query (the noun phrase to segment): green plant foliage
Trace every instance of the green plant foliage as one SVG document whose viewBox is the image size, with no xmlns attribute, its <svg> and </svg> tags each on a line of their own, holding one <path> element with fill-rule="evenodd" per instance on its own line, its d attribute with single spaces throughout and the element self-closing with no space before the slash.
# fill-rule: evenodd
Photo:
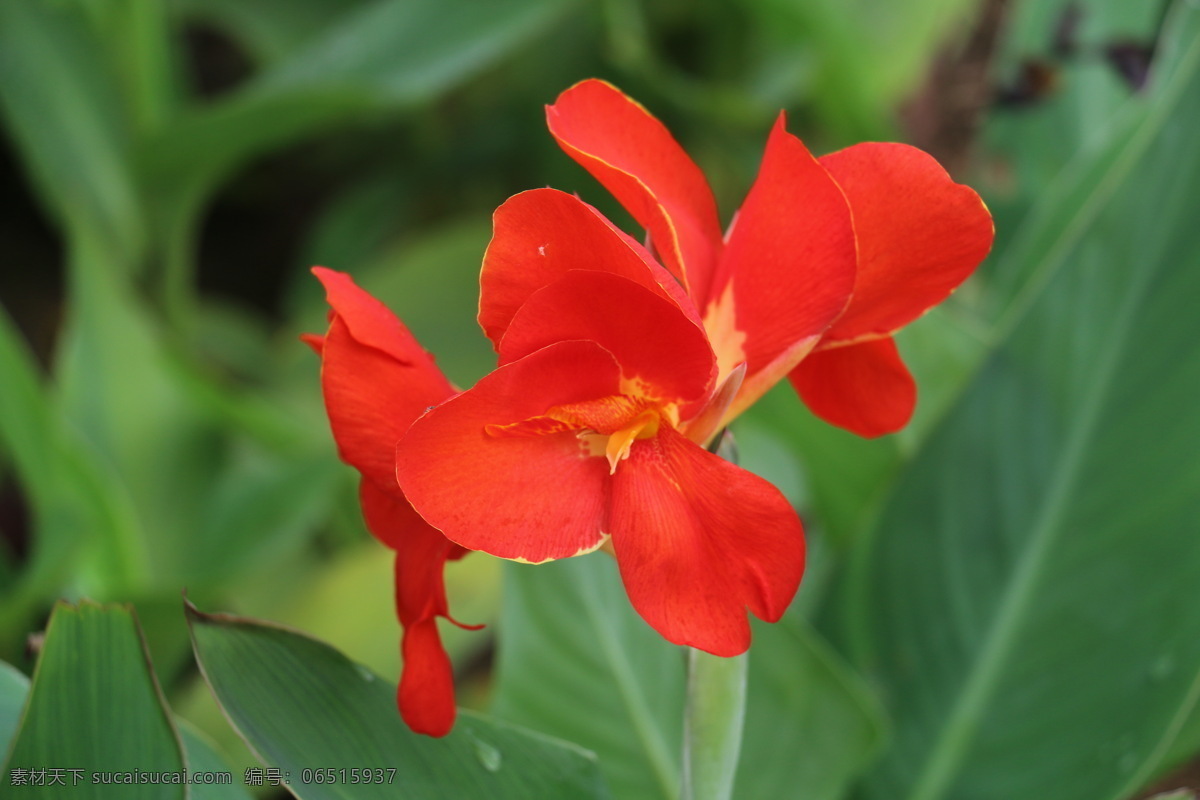
<svg viewBox="0 0 1200 800">
<path fill-rule="evenodd" d="M 1159 768 L 1200 691 L 1200 609 L 1191 600 L 1200 575 L 1197 538 L 1200 418 L 1179 411 L 1200 391 L 1200 332 L 1192 301 L 1200 292 L 1193 214 L 1200 200 L 1200 155 L 1190 135 L 1200 110 L 1200 10 L 1181 2 L 1170 22 L 1155 88 L 1057 196 L 1065 202 L 1040 209 L 1027 288 L 1006 335 L 896 488 L 856 574 L 861 613 L 858 643 L 861 664 L 878 680 L 895 721 L 895 743 L 869 784 L 869 796 L 915 800 L 1036 796 L 1085 800 L 1127 798 Z"/>
<path fill-rule="evenodd" d="M 6 662 L 0 662 L 0 753 L 6 753 L 10 743 L 19 726 L 21 713 L 25 705 L 29 689 L 29 679 Z"/>
<path fill-rule="evenodd" d="M 439 740 L 409 732 L 395 710 L 395 687 L 321 642 L 288 630 L 230 616 L 202 614 L 189 605 L 188 612 L 197 659 L 216 698 L 246 741 L 268 765 L 284 770 L 293 793 L 302 798 L 392 798 L 399 794 L 427 798 L 496 797 L 606 797 L 594 757 L 577 747 L 463 711 L 452 734 Z M 355 785 L 346 781 L 322 782 L 319 777 L 307 780 L 305 771 L 318 767 L 394 770 L 394 781 Z"/>
<path fill-rule="evenodd" d="M 84 781 L 68 790 L 72 797 L 123 800 L 185 798 L 185 786 L 142 783 L 104 783 L 92 781 L 92 773 L 134 772 L 179 773 L 185 768 L 180 742 L 158 688 L 133 612 L 122 607 L 104 607 L 86 602 L 76 607 L 60 602 L 50 620 L 23 717 L 0 778 L 0 787 L 10 786 L 13 769 L 54 768 L 83 770 Z"/>
<path fill-rule="evenodd" d="M 129 166 L 130 134 L 123 113 L 117 78 L 108 70 L 100 42 L 93 36 L 80 8 L 71 4 L 4 0 L 0 5 L 0 103 L 8 128 L 23 152 L 26 169 L 48 212 L 58 223 L 112 258 L 108 269 L 130 268 L 140 252 L 145 234 L 136 186 Z"/>
<path fill-rule="evenodd" d="M 583 744 L 595 751 L 616 797 L 674 799 L 678 794 L 684 673 L 684 649 L 665 642 L 631 609 L 612 560 L 603 554 L 532 567 L 514 564 L 508 568 L 499 647 L 498 682 L 493 710 L 497 715 Z M 736 797 L 774 797 L 781 791 L 820 800 L 838 797 L 880 744 L 881 728 L 878 709 L 858 678 L 799 620 L 756 627 L 749 668 L 746 731 L 734 791 Z"/>
<path fill-rule="evenodd" d="M 214 745 L 201 733 L 185 721 L 177 720 L 176 724 L 184 747 L 189 772 L 230 773 L 233 780 L 226 784 L 194 783 L 189 788 L 190 800 L 251 800 L 252 796 L 244 787 L 243 775 L 232 772 L 229 765 L 216 750 Z"/>
</svg>

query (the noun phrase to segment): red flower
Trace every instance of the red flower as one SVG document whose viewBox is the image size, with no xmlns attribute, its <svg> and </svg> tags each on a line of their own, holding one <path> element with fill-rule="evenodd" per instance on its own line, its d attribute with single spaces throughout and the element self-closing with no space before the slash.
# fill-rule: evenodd
<svg viewBox="0 0 1200 800">
<path fill-rule="evenodd" d="M 816 160 L 798 139 L 785 131 L 781 113 L 769 139 L 758 177 L 724 239 L 712 195 L 700 171 L 656 118 L 611 85 L 589 79 L 565 91 L 546 112 L 550 130 L 564 150 L 596 177 L 648 231 L 660 256 L 700 311 L 725 374 L 739 362 L 748 365 L 745 381 L 726 418 L 733 418 L 786 373 L 811 411 L 829 422 L 868 437 L 897 431 L 908 422 L 915 402 L 915 386 L 892 341 L 891 334 L 946 298 L 989 252 L 994 234 L 990 216 L 973 189 L 954 183 L 934 159 L 910 145 L 865 142 Z"/>
<path fill-rule="evenodd" d="M 547 112 L 550 129 L 563 148 L 600 180 L 647 230 L 662 261 L 577 198 L 548 188 L 518 194 L 498 208 L 481 276 L 480 324 L 498 352 L 499 368 L 457 396 L 401 324 L 343 277 L 318 269 L 336 313 L 324 346 L 323 384 L 341 456 L 363 473 L 363 508 L 373 533 L 397 551 L 398 609 L 405 631 L 401 710 L 417 730 L 443 733 L 453 718 L 449 668 L 437 638 L 435 617 L 447 615 L 441 572 L 444 561 L 471 549 L 534 563 L 610 548 L 634 606 L 667 640 L 729 656 L 749 647 L 748 611 L 771 622 L 780 618 L 798 587 L 804 566 L 804 536 L 794 509 L 774 486 L 705 450 L 714 434 L 786 374 L 817 415 L 866 436 L 898 430 L 910 416 L 916 392 L 890 335 L 949 294 L 985 256 L 992 238 L 991 217 L 972 190 L 954 183 L 928 155 L 900 144 L 862 144 L 817 160 L 785 128 L 782 114 L 771 134 L 758 178 L 724 237 L 705 177 L 659 122 L 609 84 L 589 80 L 566 91 Z"/>
<path fill-rule="evenodd" d="M 303 337 L 322 358 L 321 381 L 328 415 L 341 458 L 361 472 L 360 501 L 368 528 L 377 539 L 395 551 L 395 595 L 398 618 L 404 629 L 402 647 L 404 665 L 397 700 L 403 718 L 414 731 L 440 737 L 450 731 L 456 714 L 451 664 L 441 644 L 436 622 L 438 615 L 450 619 L 442 576 L 445 560 L 461 558 L 466 552 L 424 521 L 413 509 L 395 479 L 395 444 L 411 423 L 430 406 L 443 401 L 455 391 L 408 330 L 383 305 L 353 284 L 347 275 L 318 267 L 312 270 L 325 287 L 331 309 L 329 330 L 324 337 Z"/>
</svg>

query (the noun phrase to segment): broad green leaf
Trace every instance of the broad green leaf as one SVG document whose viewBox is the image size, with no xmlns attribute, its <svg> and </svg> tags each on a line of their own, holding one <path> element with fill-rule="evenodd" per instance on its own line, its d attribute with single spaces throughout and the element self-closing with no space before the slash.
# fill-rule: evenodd
<svg viewBox="0 0 1200 800">
<path fill-rule="evenodd" d="M 103 52 L 80 9 L 67 4 L 25 0 L 0 0 L 0 104 L 9 132 L 44 206 L 61 227 L 93 242 L 110 256 L 109 269 L 130 269 L 140 249 L 144 233 L 138 197 L 128 164 L 130 144 L 120 91 Z"/>
<path fill-rule="evenodd" d="M 683 649 L 667 642 L 638 617 L 630 605 L 611 557 L 598 554 L 534 566 L 508 564 L 498 650 L 497 685 L 493 711 L 497 716 L 579 743 L 595 752 L 614 795 L 623 799 L 656 798 L 675 800 L 679 794 L 685 661 Z"/>
<path fill-rule="evenodd" d="M 1053 73 L 1052 86 L 1048 93 L 1027 105 L 993 110 L 982 133 L 992 159 L 1003 167 L 982 173 L 975 185 L 985 194 L 999 231 L 995 253 L 983 269 L 989 280 L 988 304 L 1001 314 L 1030 278 L 1040 244 L 1031 239 L 1058 215 L 1046 210 L 1060 207 L 1066 202 L 1084 203 L 1099 180 L 1081 180 L 1071 173 L 1090 168 L 1109 169 L 1118 166 L 1097 155 L 1099 147 L 1112 147 L 1117 137 L 1112 126 L 1120 126 L 1122 108 L 1142 102 L 1103 55 L 1104 46 L 1116 42 L 1152 44 L 1162 15 L 1162 3 L 1093 2 L 1074 6 L 1080 14 L 1074 35 L 1075 54 L 1054 56 L 1052 49 L 1069 4 L 1031 3 L 1015 5 L 1009 34 L 1001 38 L 996 73 L 1000 83 L 1014 81 L 1031 58 Z M 1068 201 L 1059 195 L 1066 187 L 1085 187 L 1083 196 Z M 1011 235 L 1020 226 L 1020 236 Z"/>
<path fill-rule="evenodd" d="M 194 783 L 189 788 L 189 800 L 252 800 L 252 796 L 244 786 L 244 772 L 234 771 L 216 750 L 213 743 L 186 721 L 177 719 L 176 722 L 186 754 L 189 772 L 228 773 L 231 779 L 229 783 Z"/>
<path fill-rule="evenodd" d="M 1200 580 L 1200 493 L 1200 418 L 1193 411 L 1200 388 L 1200 319 L 1193 308 L 1200 286 L 1194 209 L 1200 206 L 1200 153 L 1192 135 L 1200 110 L 1200 9 L 1186 1 L 1176 6 L 1156 86 L 1143 107 L 1099 154 L 1104 161 L 1075 175 L 1082 183 L 1059 196 L 1085 200 L 1044 209 L 1045 246 L 1029 250 L 1040 284 L 1031 287 L 1007 334 L 897 487 L 857 573 L 861 663 L 880 684 L 896 723 L 895 743 L 869 785 L 869 797 L 918 799 L 1048 797 L 1064 800 L 1117 800 L 1133 793 L 1156 771 L 1200 694 L 1200 606 L 1191 601 Z"/>
<path fill-rule="evenodd" d="M 166 800 L 186 797 L 184 785 L 118 784 L 91 782 L 91 774 L 135 771 L 179 773 L 185 767 L 180 746 L 151 667 L 132 611 L 118 607 L 102 607 L 85 601 L 79 607 L 58 603 L 49 624 L 22 721 L 0 779 L 0 787 L 9 787 L 15 768 L 80 769 L 85 780 L 73 787 L 70 773 L 64 776 L 72 798 L 112 798 L 116 800 Z"/>
<path fill-rule="evenodd" d="M 462 711 L 453 732 L 441 740 L 413 734 L 400 719 L 395 706 L 395 688 L 323 643 L 289 630 L 222 615 L 206 615 L 188 607 L 197 659 L 216 697 L 241 734 L 268 765 L 283 770 L 292 793 L 302 798 L 394 798 L 398 795 L 453 800 L 464 797 L 515 798 L 544 797 L 606 797 L 593 756 L 575 746 Z M 379 768 L 385 771 L 384 783 L 318 782 L 304 771 L 319 767 L 352 769 Z"/>
<path fill-rule="evenodd" d="M 21 713 L 26 703 L 29 690 L 29 681 L 27 677 L 6 662 L 0 661 L 0 760 L 7 752 L 10 744 L 19 726 Z"/>
<path fill-rule="evenodd" d="M 792 610 L 784 620 L 773 625 L 756 622 L 750 656 L 749 686 L 744 737 L 734 796 L 741 798 L 801 797 L 805 800 L 837 800 L 866 767 L 883 742 L 884 726 L 880 705 L 857 675 Z"/>
</svg>

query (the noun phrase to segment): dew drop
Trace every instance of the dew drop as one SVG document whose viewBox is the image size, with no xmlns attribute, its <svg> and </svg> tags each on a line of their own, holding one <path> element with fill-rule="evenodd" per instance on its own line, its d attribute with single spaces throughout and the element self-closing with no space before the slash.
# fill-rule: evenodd
<svg viewBox="0 0 1200 800">
<path fill-rule="evenodd" d="M 483 767 L 489 772 L 495 773 L 501 768 L 502 762 L 502 754 L 497 748 L 471 735 L 473 742 L 476 756 Z"/>
</svg>

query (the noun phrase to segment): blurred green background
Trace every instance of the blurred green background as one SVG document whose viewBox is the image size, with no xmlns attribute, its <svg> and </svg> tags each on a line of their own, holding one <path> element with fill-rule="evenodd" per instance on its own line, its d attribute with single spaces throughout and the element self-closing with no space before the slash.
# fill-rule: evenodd
<svg viewBox="0 0 1200 800">
<path fill-rule="evenodd" d="M 133 602 L 170 707 L 208 734 L 234 765 L 255 763 L 219 714 L 193 662 L 180 591 L 201 607 L 274 620 L 316 635 L 390 679 L 399 671 L 389 554 L 366 535 L 355 503 L 355 473 L 337 462 L 320 401 L 317 361 L 296 337 L 323 329 L 324 305 L 309 265 L 345 270 L 399 313 L 455 382 L 466 387 L 491 367 L 492 351 L 475 324 L 478 271 L 494 208 L 515 192 L 545 185 L 579 193 L 633 233 L 629 218 L 548 137 L 541 108 L 575 80 L 609 78 L 659 116 L 708 173 L 726 221 L 749 185 L 775 113 L 820 154 L 863 140 L 903 140 L 925 147 L 983 195 L 997 220 L 996 249 L 973 282 L 899 338 L 922 390 L 916 420 L 903 434 L 865 442 L 815 421 L 785 387 L 770 394 L 736 426 L 743 464 L 776 482 L 801 510 L 815 554 L 800 596 L 784 624 L 758 630 L 741 797 L 1130 798 L 1200 750 L 1200 603 L 1198 287 L 1198 33 L 1195 2 L 936 0 L 698 0 L 0 0 L 0 110 L 3 114 L 0 316 L 0 658 L 31 672 L 28 642 L 59 597 Z M 594 748 L 615 797 L 672 797 L 677 779 L 679 658 L 630 616 L 603 555 L 532 571 L 476 555 L 450 567 L 447 581 L 456 618 L 490 625 L 483 634 L 444 629 L 460 675 L 460 702 Z"/>
</svg>

